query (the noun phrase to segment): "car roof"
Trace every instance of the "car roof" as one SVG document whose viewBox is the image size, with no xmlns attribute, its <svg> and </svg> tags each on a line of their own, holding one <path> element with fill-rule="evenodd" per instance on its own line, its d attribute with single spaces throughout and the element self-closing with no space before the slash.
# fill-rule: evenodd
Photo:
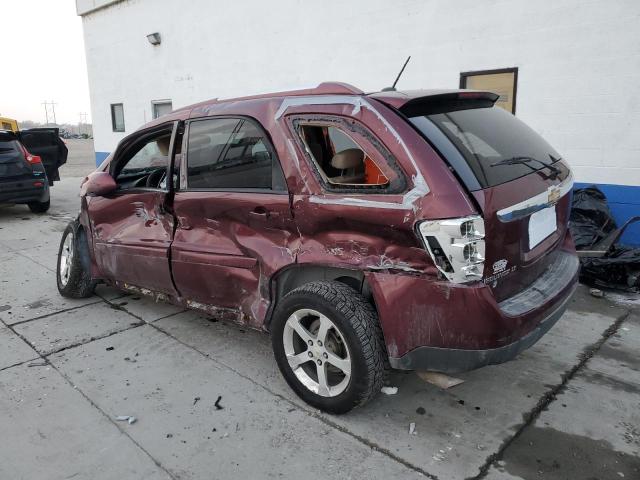
<svg viewBox="0 0 640 480">
<path fill-rule="evenodd" d="M 224 98 L 215 98 L 179 108 L 143 126 L 139 130 L 150 128 L 171 121 L 188 119 L 194 110 L 201 111 L 207 110 L 214 111 L 222 108 L 228 103 L 240 104 L 247 102 L 247 111 L 252 109 L 248 106 L 252 103 L 281 99 L 285 97 L 335 95 L 364 96 L 378 100 L 388 105 L 398 109 L 411 102 L 422 99 L 452 96 L 462 93 L 469 94 L 473 93 L 492 96 L 492 92 L 485 92 L 456 89 L 427 89 L 382 91 L 367 93 L 352 85 L 342 82 L 323 82 L 314 87 L 307 87 L 238 97 Z"/>
</svg>

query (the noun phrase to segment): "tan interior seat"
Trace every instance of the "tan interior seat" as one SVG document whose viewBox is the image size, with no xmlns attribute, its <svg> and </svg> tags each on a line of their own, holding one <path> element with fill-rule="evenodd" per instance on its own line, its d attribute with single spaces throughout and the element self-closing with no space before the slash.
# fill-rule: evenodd
<svg viewBox="0 0 640 480">
<path fill-rule="evenodd" d="M 361 150 L 356 148 L 352 148 L 341 151 L 332 157 L 331 162 L 331 166 L 340 171 L 340 175 L 328 179 L 333 183 L 348 184 L 360 184 L 365 183 L 365 153 Z"/>
</svg>

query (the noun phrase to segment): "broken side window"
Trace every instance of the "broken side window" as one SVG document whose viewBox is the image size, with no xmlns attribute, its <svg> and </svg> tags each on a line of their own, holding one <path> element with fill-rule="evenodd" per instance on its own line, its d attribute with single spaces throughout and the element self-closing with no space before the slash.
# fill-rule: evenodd
<svg viewBox="0 0 640 480">
<path fill-rule="evenodd" d="M 365 190 L 377 193 L 394 193 L 404 189 L 404 177 L 390 154 L 370 132 L 356 122 L 345 120 L 339 117 L 317 117 L 292 118 L 293 126 L 306 153 L 325 188 L 330 191 L 360 191 Z"/>
</svg>

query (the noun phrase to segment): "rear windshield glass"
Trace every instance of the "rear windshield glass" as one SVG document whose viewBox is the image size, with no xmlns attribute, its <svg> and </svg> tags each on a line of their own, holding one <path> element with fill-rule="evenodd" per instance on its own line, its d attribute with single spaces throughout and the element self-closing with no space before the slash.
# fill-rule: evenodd
<svg viewBox="0 0 640 480">
<path fill-rule="evenodd" d="M 0 154 L 3 153 L 14 152 L 19 151 L 18 148 L 18 143 L 16 140 L 9 138 L 0 136 Z"/>
<path fill-rule="evenodd" d="M 465 109 L 414 116 L 409 119 L 434 145 L 471 190 L 490 187 L 513 180 L 531 173 L 559 160 L 560 156 L 546 141 L 530 128 L 511 114 L 498 107 Z M 452 143 L 456 149 L 451 148 Z"/>
</svg>

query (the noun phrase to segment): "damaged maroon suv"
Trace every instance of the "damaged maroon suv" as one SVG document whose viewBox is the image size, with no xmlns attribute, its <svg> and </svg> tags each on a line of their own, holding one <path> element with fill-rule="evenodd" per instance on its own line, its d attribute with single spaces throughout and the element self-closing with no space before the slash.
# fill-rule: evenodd
<svg viewBox="0 0 640 480">
<path fill-rule="evenodd" d="M 391 91 L 368 94 L 343 83 L 323 83 L 317 88 L 226 100 L 214 100 L 180 109 L 147 125 L 122 140 L 113 154 L 82 183 L 80 216 L 64 231 L 59 252 L 57 283 L 62 296 L 88 297 L 98 281 L 270 332 L 276 361 L 289 386 L 311 406 L 341 414 L 367 401 L 381 389 L 385 368 L 416 369 L 455 373 L 509 360 L 536 342 L 562 315 L 577 283 L 578 262 L 568 229 L 572 176 L 567 165 L 547 142 L 509 113 L 494 105 L 497 94 L 472 91 Z"/>
</svg>

